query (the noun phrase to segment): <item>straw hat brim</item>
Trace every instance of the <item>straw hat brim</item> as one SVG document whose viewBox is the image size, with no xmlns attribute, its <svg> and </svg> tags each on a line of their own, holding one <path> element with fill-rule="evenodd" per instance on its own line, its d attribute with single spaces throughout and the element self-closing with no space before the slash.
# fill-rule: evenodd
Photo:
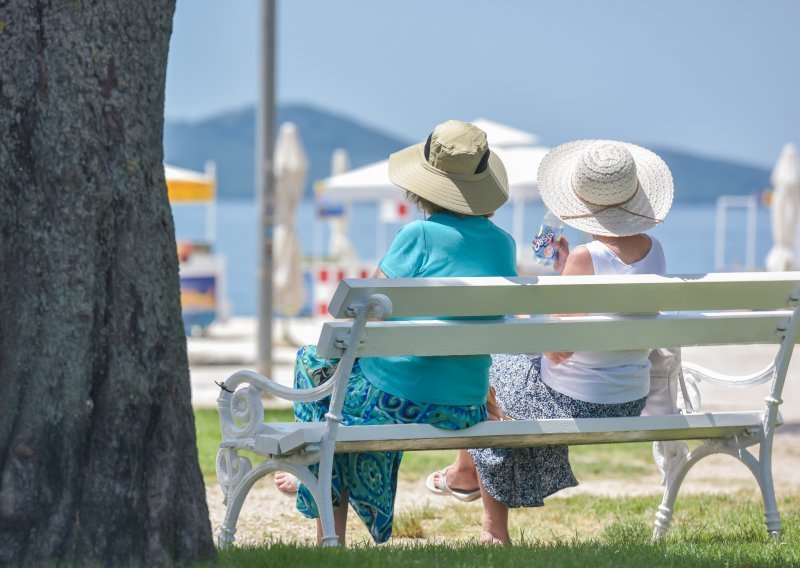
<svg viewBox="0 0 800 568">
<path fill-rule="evenodd" d="M 667 166 L 661 158 L 649 150 L 633 144 L 621 143 L 630 151 L 635 163 L 640 186 L 633 198 L 619 207 L 612 207 L 596 213 L 601 207 L 589 205 L 580 199 L 572 189 L 572 175 L 579 160 L 588 147 L 603 140 L 581 140 L 561 145 L 553 149 L 543 158 L 538 171 L 538 188 L 544 204 L 566 224 L 588 233 L 607 236 L 629 236 L 649 230 L 664 219 L 670 208 L 673 200 L 674 188 L 672 176 Z M 582 216 L 576 219 L 564 217 Z"/>
<path fill-rule="evenodd" d="M 450 211 L 468 215 L 485 215 L 495 211 L 508 200 L 508 177 L 502 161 L 494 153 L 490 152 L 487 169 L 478 174 L 466 175 L 451 174 L 434 168 L 424 159 L 424 142 L 391 154 L 389 160 L 389 177 L 392 183 Z"/>
</svg>

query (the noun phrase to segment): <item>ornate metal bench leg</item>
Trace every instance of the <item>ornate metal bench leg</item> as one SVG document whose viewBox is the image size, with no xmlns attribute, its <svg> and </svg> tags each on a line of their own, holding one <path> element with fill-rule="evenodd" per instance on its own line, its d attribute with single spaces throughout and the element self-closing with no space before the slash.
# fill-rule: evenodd
<svg viewBox="0 0 800 568">
<path fill-rule="evenodd" d="M 331 443 L 323 443 L 321 450 L 321 457 L 319 465 L 319 473 L 318 477 L 319 489 L 319 498 L 317 502 L 323 534 L 322 541 L 322 547 L 334 547 L 339 545 L 339 540 L 336 531 L 333 509 L 332 494 L 332 473 L 334 454 L 334 445 Z"/>
<path fill-rule="evenodd" d="M 322 504 L 319 508 L 323 534 L 322 541 L 322 547 L 334 547 L 339 546 L 339 542 L 338 535 L 336 534 L 333 510 L 331 498 L 326 500 L 323 498 Z"/>
<path fill-rule="evenodd" d="M 257 469 L 252 471 L 242 483 L 233 489 L 232 493 L 229 495 L 225 518 L 218 532 L 218 545 L 222 548 L 226 548 L 234 542 L 236 530 L 236 524 L 246 497 L 255 482 L 266 474 L 268 470 L 261 470 Z"/>
<path fill-rule="evenodd" d="M 771 464 L 771 451 L 765 451 L 763 447 L 760 452 L 759 464 L 757 477 L 762 494 L 765 510 L 765 522 L 768 534 L 775 540 L 780 540 L 782 532 L 782 524 L 780 515 L 778 510 L 774 487 Z"/>
<path fill-rule="evenodd" d="M 664 538 L 670 526 L 673 516 L 674 505 L 681 485 L 693 462 L 688 459 L 688 450 L 683 442 L 662 442 L 663 468 L 665 491 L 660 505 L 656 514 L 655 526 L 651 540 L 654 544 Z"/>
<path fill-rule="evenodd" d="M 780 539 L 782 531 L 781 519 L 778 511 L 771 466 L 771 437 L 762 438 L 758 460 L 746 449 L 747 439 L 743 437 L 737 452 L 729 452 L 748 467 L 756 479 L 762 494 L 764 505 L 765 522 L 768 534 L 774 539 Z"/>
<path fill-rule="evenodd" d="M 225 549 L 235 541 L 236 525 L 241 508 L 248 493 L 254 482 L 267 472 L 259 468 L 253 470 L 250 460 L 237 454 L 236 449 L 219 449 L 217 460 L 217 476 L 224 495 L 224 502 L 227 506 L 224 520 L 218 532 L 217 540 L 220 547 Z"/>
<path fill-rule="evenodd" d="M 778 510 L 771 478 L 769 483 L 770 489 L 762 488 L 762 495 L 764 500 L 765 510 L 765 522 L 768 533 L 773 540 L 781 540 L 782 530 L 782 524 L 780 515 Z"/>
<path fill-rule="evenodd" d="M 231 515 L 230 506 L 226 511 L 226 515 L 223 524 L 219 527 L 217 535 L 217 543 L 219 547 L 225 549 L 230 547 L 233 543 L 235 539 L 236 528 L 235 527 L 238 517 L 238 510 L 235 515 Z"/>
<path fill-rule="evenodd" d="M 665 537 L 671 523 L 673 513 L 672 508 L 666 505 L 662 502 L 661 506 L 660 504 L 656 514 L 655 527 L 650 541 L 654 543 L 661 541 Z M 664 501 L 667 499 L 665 494 Z"/>
</svg>

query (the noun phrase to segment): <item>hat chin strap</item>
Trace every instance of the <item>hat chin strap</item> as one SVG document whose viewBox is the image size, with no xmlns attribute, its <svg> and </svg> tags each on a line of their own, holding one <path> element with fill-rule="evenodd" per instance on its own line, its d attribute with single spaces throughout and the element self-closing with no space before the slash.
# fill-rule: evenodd
<svg viewBox="0 0 800 568">
<path fill-rule="evenodd" d="M 629 214 L 647 219 L 661 224 L 663 220 L 629 210 L 623 206 L 634 198 L 639 191 L 641 186 L 637 179 L 637 187 L 631 196 L 623 201 L 615 204 L 601 205 L 593 203 L 581 197 L 574 188 L 574 185 L 571 180 L 570 186 L 571 190 L 580 201 L 591 207 L 599 207 L 599 209 L 584 214 L 574 215 L 560 215 L 561 220 L 568 220 L 594 217 L 599 214 L 608 210 L 616 208 L 621 210 Z"/>
</svg>

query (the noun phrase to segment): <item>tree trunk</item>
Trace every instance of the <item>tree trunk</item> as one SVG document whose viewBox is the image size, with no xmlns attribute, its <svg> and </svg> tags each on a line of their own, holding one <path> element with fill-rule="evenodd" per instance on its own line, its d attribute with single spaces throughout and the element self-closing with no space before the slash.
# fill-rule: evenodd
<svg viewBox="0 0 800 568">
<path fill-rule="evenodd" d="M 39 565 L 70 564 L 141 565 L 185 563 L 214 556 L 202 477 L 198 464 L 185 341 L 180 314 L 178 268 L 173 222 L 165 188 L 162 142 L 165 71 L 175 0 L 0 0 L 0 382 L 0 564 Z"/>
</svg>

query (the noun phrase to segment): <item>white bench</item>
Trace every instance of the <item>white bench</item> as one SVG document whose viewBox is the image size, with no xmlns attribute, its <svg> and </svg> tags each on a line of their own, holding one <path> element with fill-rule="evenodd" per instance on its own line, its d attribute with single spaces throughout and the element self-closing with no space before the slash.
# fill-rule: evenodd
<svg viewBox="0 0 800 568">
<path fill-rule="evenodd" d="M 334 453 L 379 450 L 407 450 L 529 446 L 557 444 L 573 445 L 639 441 L 704 440 L 697 448 L 667 457 L 664 496 L 656 516 L 653 540 L 663 538 L 669 526 L 677 492 L 688 470 L 700 459 L 714 453 L 730 454 L 744 463 L 755 476 L 764 499 L 766 530 L 776 538 L 781 532 L 771 469 L 773 431 L 780 422 L 778 408 L 791 354 L 798 337 L 800 286 L 800 272 L 788 273 L 745 273 L 672 276 L 402 279 L 346 280 L 339 285 L 328 309 L 337 320 L 324 324 L 318 345 L 321 355 L 342 358 L 333 378 L 318 388 L 303 390 L 284 387 L 252 371 L 239 371 L 226 381 L 218 399 L 223 438 L 217 460 L 217 472 L 228 508 L 217 538 L 222 546 L 233 543 L 238 514 L 251 486 L 259 479 L 275 469 L 295 473 L 309 488 L 320 508 L 325 545 L 335 545 L 330 479 Z M 347 381 L 356 356 L 418 355 L 422 356 L 621 349 L 761 343 L 778 344 L 775 361 L 763 371 L 748 376 L 726 378 L 733 382 L 773 381 L 764 405 L 755 400 L 751 411 L 617 418 L 484 422 L 462 431 L 446 431 L 427 425 L 344 426 L 338 423 Z M 264 423 L 261 397 L 265 392 L 294 401 L 310 401 L 333 395 L 329 413 L 323 423 Z M 693 365 L 693 374 L 716 380 L 727 379 Z M 537 314 L 529 318 L 479 319 L 486 315 Z M 241 452 L 260 455 L 266 460 L 254 467 Z M 388 318 L 459 317 L 466 319 L 384 320 Z M 320 463 L 318 480 L 306 466 Z M 559 317 L 544 314 L 586 313 L 595 315 Z M 757 458 L 746 448 L 760 443 Z"/>
</svg>

